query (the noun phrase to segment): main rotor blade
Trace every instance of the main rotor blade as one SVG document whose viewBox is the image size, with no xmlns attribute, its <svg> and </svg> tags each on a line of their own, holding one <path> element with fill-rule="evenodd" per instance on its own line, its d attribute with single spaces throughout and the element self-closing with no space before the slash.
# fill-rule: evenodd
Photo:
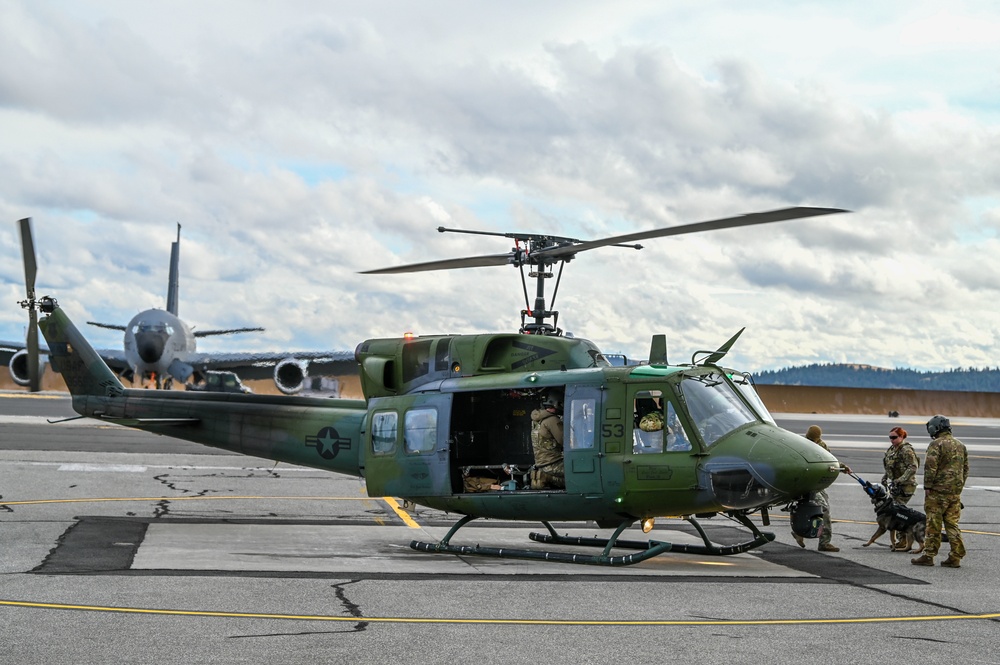
<svg viewBox="0 0 1000 665">
<path fill-rule="evenodd" d="M 19 228 L 22 247 L 22 252 L 25 275 L 25 279 L 27 295 L 29 299 L 33 299 L 34 295 L 37 266 L 31 228 L 31 217 L 19 220 Z"/>
<path fill-rule="evenodd" d="M 442 260 L 364 271 L 359 274 L 387 274 L 442 270 L 458 268 L 481 267 L 504 265 L 513 263 L 514 253 L 486 255 L 482 256 Z"/>
<path fill-rule="evenodd" d="M 753 213 L 732 217 L 616 236 L 582 243 L 539 250 L 534 253 L 535 256 L 542 255 L 556 258 L 574 255 L 579 252 L 611 245 L 655 238 L 754 225 L 845 212 L 849 212 L 842 209 L 806 207 L 792 207 L 761 213 Z"/>
</svg>

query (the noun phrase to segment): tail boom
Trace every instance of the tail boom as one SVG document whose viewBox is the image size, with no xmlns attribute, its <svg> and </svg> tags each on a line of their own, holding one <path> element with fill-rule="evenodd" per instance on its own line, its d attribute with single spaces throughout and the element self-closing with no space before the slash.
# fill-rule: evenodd
<svg viewBox="0 0 1000 665">
<path fill-rule="evenodd" d="M 81 415 L 244 454 L 360 476 L 362 455 L 361 432 L 367 405 L 363 400 L 329 399 L 243 394 L 126 389 L 66 315 L 53 301 L 53 305 L 39 325 L 49 345 L 51 366 L 61 373 L 72 396 L 74 410 Z"/>
</svg>

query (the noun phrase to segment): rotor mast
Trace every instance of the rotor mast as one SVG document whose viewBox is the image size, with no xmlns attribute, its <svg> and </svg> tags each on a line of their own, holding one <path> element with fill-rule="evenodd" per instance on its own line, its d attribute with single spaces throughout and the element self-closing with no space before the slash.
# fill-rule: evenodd
<svg viewBox="0 0 1000 665">
<path fill-rule="evenodd" d="M 521 325 L 519 332 L 525 334 L 562 335 L 562 330 L 557 327 L 558 311 L 546 307 L 545 280 L 557 277 L 549 307 L 554 305 L 564 266 L 577 255 L 575 251 L 564 252 L 559 255 L 551 255 L 552 250 L 571 248 L 584 242 L 578 239 L 542 234 L 514 233 L 504 233 L 447 228 L 442 226 L 437 229 L 441 233 L 449 232 L 512 238 L 516 242 L 506 262 L 520 269 L 525 306 L 521 311 Z M 527 277 L 535 280 L 535 294 L 533 307 L 529 298 L 524 266 L 530 267 Z M 642 244 L 616 244 L 612 245 L 642 250 Z M 559 264 L 558 274 L 553 274 L 552 267 L 555 263 Z M 549 324 L 546 319 L 553 319 Z"/>
</svg>

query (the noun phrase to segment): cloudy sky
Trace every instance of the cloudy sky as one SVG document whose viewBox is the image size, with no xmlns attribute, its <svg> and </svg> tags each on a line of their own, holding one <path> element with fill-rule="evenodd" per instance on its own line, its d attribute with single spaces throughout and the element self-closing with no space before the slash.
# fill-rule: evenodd
<svg viewBox="0 0 1000 665">
<path fill-rule="evenodd" d="M 671 359 L 680 362 L 748 327 L 728 360 L 749 371 L 823 361 L 925 369 L 999 365 L 1000 239 L 1000 6 L 990 2 L 702 2 L 347 2 L 331 0 L 174 2 L 0 0 L 0 220 L 0 340 L 24 339 L 23 279 L 16 219 L 32 216 L 39 259 L 38 292 L 54 295 L 98 347 L 121 346 L 120 334 L 83 325 L 86 320 L 124 324 L 141 309 L 165 306 L 169 246 L 182 224 L 180 316 L 199 329 L 262 324 L 266 333 L 204 340 L 200 350 L 351 349 L 366 337 L 516 330 L 524 303 L 519 273 L 511 266 L 401 275 L 360 275 L 359 271 L 415 262 L 509 251 L 508 239 L 436 233 L 438 225 L 495 232 L 522 231 L 589 239 L 795 205 L 846 208 L 851 214 L 649 241 L 641 252 L 611 247 L 584 253 L 568 264 L 555 305 L 561 326 L 607 350 L 645 358 L 651 333 L 667 333 Z"/>
</svg>

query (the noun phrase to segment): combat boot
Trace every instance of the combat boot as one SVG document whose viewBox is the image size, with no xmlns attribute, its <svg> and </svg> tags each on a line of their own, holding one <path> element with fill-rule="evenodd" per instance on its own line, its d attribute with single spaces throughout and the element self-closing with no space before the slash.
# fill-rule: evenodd
<svg viewBox="0 0 1000 665">
<path fill-rule="evenodd" d="M 828 543 L 818 545 L 818 551 L 825 552 L 839 552 L 840 548 Z"/>
<path fill-rule="evenodd" d="M 797 544 L 802 548 L 805 548 L 805 544 L 804 540 L 801 536 L 796 533 L 793 532 L 792 535 Z"/>
<path fill-rule="evenodd" d="M 911 559 L 911 563 L 914 565 L 925 566 L 933 566 L 934 562 L 933 557 L 926 554 L 924 554 L 917 558 Z"/>
<path fill-rule="evenodd" d="M 956 568 L 960 568 L 960 558 L 956 557 L 952 555 L 948 555 L 950 556 L 944 561 L 942 561 L 940 565 L 943 567 Z"/>
</svg>

